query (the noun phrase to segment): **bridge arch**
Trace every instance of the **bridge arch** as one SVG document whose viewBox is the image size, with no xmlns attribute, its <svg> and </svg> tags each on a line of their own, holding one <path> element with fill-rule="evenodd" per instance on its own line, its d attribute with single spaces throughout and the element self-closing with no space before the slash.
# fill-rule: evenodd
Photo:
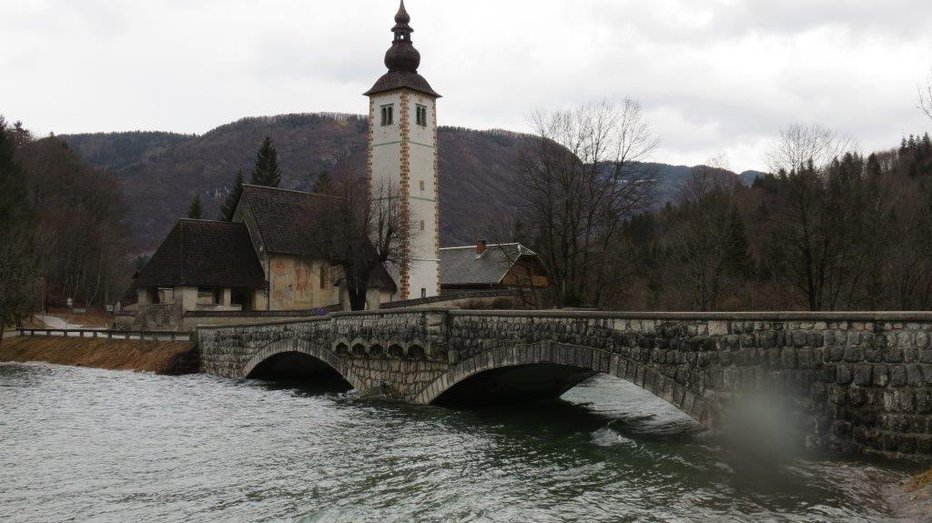
<svg viewBox="0 0 932 523">
<path fill-rule="evenodd" d="M 337 375 L 354 389 L 359 389 L 361 382 L 350 369 L 344 360 L 340 358 L 329 350 L 302 340 L 292 339 L 284 339 L 272 343 L 255 354 L 244 366 L 240 377 L 244 379 L 254 377 L 256 373 L 277 359 L 295 356 L 303 356 L 309 359 L 312 368 L 332 372 Z"/>
<path fill-rule="evenodd" d="M 707 401 L 684 385 L 661 373 L 651 366 L 625 358 L 618 354 L 590 347 L 545 342 L 497 348 L 481 353 L 458 363 L 434 380 L 416 396 L 415 401 L 422 404 L 441 404 L 459 387 L 468 386 L 469 382 L 490 373 L 519 369 L 539 370 L 543 367 L 545 379 L 555 379 L 553 398 L 592 376 L 601 373 L 622 378 L 665 400 L 710 429 L 716 422 L 716 412 Z"/>
</svg>

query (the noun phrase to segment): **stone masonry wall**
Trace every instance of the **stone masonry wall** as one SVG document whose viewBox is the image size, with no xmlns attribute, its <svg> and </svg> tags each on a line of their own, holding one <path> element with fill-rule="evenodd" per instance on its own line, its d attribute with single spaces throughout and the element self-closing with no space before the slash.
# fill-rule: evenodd
<svg viewBox="0 0 932 523">
<path fill-rule="evenodd" d="M 497 367 L 538 363 L 548 361 L 621 376 L 670 401 L 709 426 L 716 428 L 743 397 L 772 394 L 790 400 L 795 410 L 808 420 L 808 440 L 814 445 L 866 451 L 895 456 L 932 456 L 932 313 L 826 313 L 636 314 L 581 312 L 460 311 L 408 310 L 373 313 L 340 313 L 324 319 L 272 325 L 206 328 L 199 331 L 204 372 L 240 378 L 251 362 L 279 351 L 298 349 L 328 362 L 362 392 L 385 394 L 411 402 L 429 402 L 470 375 Z"/>
</svg>

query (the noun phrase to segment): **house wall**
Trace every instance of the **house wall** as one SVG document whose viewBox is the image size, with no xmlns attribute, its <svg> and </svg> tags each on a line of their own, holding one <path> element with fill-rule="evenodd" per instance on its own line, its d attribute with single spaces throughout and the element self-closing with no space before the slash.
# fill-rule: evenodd
<svg viewBox="0 0 932 523">
<path fill-rule="evenodd" d="M 503 286 L 512 287 L 530 287 L 543 288 L 549 286 L 550 282 L 546 271 L 538 259 L 534 258 L 522 257 L 514 265 L 504 277 L 501 282 Z"/>
<path fill-rule="evenodd" d="M 181 303 L 183 310 L 197 310 L 198 306 L 198 291 L 197 287 L 175 287 L 174 292 L 174 299 L 175 303 Z"/>
<path fill-rule="evenodd" d="M 270 257 L 269 270 L 271 310 L 300 310 L 327 306 L 339 303 L 339 288 L 333 285 L 332 271 L 327 268 L 326 262 L 318 261 L 306 261 L 294 256 L 276 255 Z M 321 270 L 327 271 L 324 288 L 320 286 Z"/>
</svg>

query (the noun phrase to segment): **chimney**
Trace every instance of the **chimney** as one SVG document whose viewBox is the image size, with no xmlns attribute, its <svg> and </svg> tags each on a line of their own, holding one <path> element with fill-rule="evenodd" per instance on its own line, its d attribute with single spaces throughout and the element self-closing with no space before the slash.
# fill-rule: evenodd
<svg viewBox="0 0 932 523">
<path fill-rule="evenodd" d="M 481 256 L 485 251 L 487 247 L 487 241 L 484 239 L 479 239 L 478 241 L 477 239 L 476 254 L 477 256 Z"/>
</svg>

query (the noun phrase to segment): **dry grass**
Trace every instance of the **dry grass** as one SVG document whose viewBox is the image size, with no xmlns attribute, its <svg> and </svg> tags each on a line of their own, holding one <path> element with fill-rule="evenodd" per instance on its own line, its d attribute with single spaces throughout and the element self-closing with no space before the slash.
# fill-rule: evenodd
<svg viewBox="0 0 932 523">
<path fill-rule="evenodd" d="M 0 345 L 0 362 L 24 362 L 37 361 L 57 364 L 117 370 L 145 371 L 163 374 L 177 372 L 177 361 L 190 355 L 196 344 L 192 342 L 162 342 L 131 340 L 118 340 L 83 338 L 45 337 L 16 337 L 4 339 Z"/>
<path fill-rule="evenodd" d="M 911 479 L 907 487 L 908 491 L 914 492 L 932 486 L 932 469 L 930 469 L 925 472 L 916 476 Z"/>
<path fill-rule="evenodd" d="M 49 308 L 48 315 L 59 317 L 72 324 L 80 325 L 90 327 L 105 327 L 109 325 L 109 321 L 108 314 L 104 311 L 96 309 L 88 309 L 86 314 L 71 314 L 67 309 Z"/>
</svg>

